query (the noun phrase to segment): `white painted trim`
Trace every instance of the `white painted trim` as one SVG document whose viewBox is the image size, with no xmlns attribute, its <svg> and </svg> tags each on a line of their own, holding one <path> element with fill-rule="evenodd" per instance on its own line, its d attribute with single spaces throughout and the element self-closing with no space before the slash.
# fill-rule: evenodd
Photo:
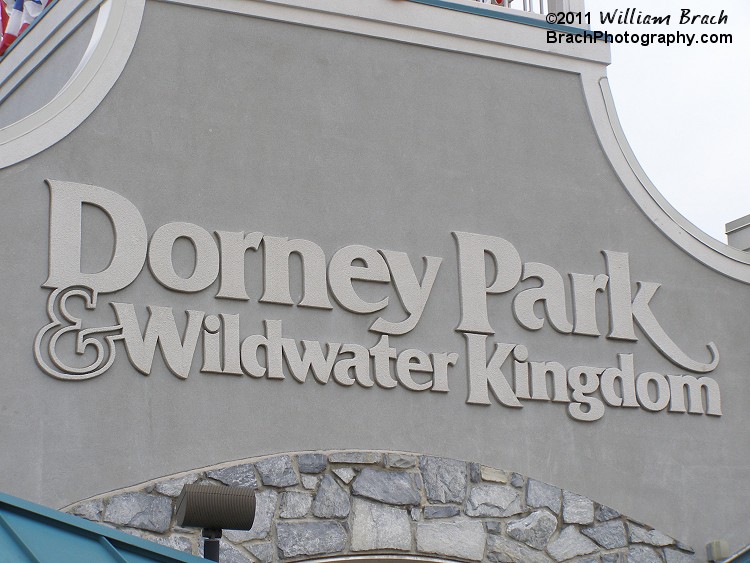
<svg viewBox="0 0 750 563">
<path fill-rule="evenodd" d="M 48 10 L 49 17 L 44 17 L 33 26 L 25 35 L 24 39 L 13 45 L 12 49 L 5 55 L 0 66 L 0 104 L 48 57 L 54 52 L 62 41 L 75 31 L 88 16 L 99 7 L 103 0 L 85 0 L 74 3 L 58 2 Z"/>
<path fill-rule="evenodd" d="M 243 15 L 399 41 L 408 43 L 488 56 L 557 69 L 575 70 L 578 62 L 610 64 L 610 46 L 603 42 L 584 45 L 549 45 L 546 41 L 546 34 L 541 28 L 399 0 L 214 0 L 208 5 L 202 0 L 157 0 L 162 2 Z M 498 47 L 506 47 L 505 51 L 499 51 Z"/>
<path fill-rule="evenodd" d="M 605 153 L 628 192 L 647 217 L 673 242 L 702 263 L 720 273 L 746 283 L 750 283 L 750 254 L 730 247 L 714 239 L 693 225 L 671 206 L 649 180 L 629 146 L 618 120 L 606 76 L 606 66 L 609 62 L 609 46 L 602 43 L 593 45 L 551 46 L 546 44 L 546 33 L 539 28 L 397 0 L 213 0 L 208 7 L 203 0 L 157 0 L 165 2 L 350 33 L 549 68 L 579 74 L 593 125 Z M 52 102 L 28 117 L 0 130 L 0 168 L 6 167 L 40 152 L 63 138 L 80 124 L 105 97 L 121 73 L 134 45 L 143 15 L 145 0 L 108 0 L 111 8 L 96 48 L 86 53 L 90 58 Z"/>
<path fill-rule="evenodd" d="M 66 136 L 83 122 L 103 100 L 120 75 L 132 51 L 141 22 L 146 0 L 106 0 L 112 5 L 108 12 L 101 9 L 100 14 L 106 18 L 98 43 L 90 54 L 86 63 L 59 93 L 44 107 L 15 123 L 0 129 L 0 169 L 24 160 L 48 148 Z M 56 17 L 52 10 L 44 19 L 50 18 L 50 23 L 54 23 Z"/>
<path fill-rule="evenodd" d="M 100 9 L 89 44 L 78 66 L 63 89 L 67 88 L 77 77 L 86 66 L 95 52 L 97 47 L 101 41 L 103 35 L 106 28 L 106 25 L 109 19 L 112 6 L 111 2 L 104 2 Z"/>
<path fill-rule="evenodd" d="M 715 239 L 694 225 L 674 208 L 657 189 L 643 170 L 628 143 L 618 119 L 613 99 L 606 76 L 582 76 L 585 95 L 594 126 L 603 149 L 619 178 L 635 202 L 657 228 L 674 243 L 694 258 L 713 270 L 744 283 L 750 283 L 750 253 L 733 248 Z"/>
<path fill-rule="evenodd" d="M 159 0 L 165 2 L 375 37 L 579 73 L 591 66 L 599 67 L 609 62 L 609 47 L 605 44 L 549 48 L 539 28 L 397 0 L 230 0 L 213 0 L 208 7 L 203 0 Z M 24 160 L 52 146 L 71 132 L 99 105 L 120 75 L 132 51 L 143 16 L 145 0 L 107 0 L 100 10 L 96 32 L 80 66 L 55 98 L 36 112 L 0 130 L 0 169 Z M 33 42 L 21 42 L 10 54 L 16 60 L 6 60 L 0 71 L 0 96 L 3 84 L 15 73 L 27 74 L 37 67 L 78 24 L 69 22 L 76 10 L 97 0 L 85 0 L 75 5 L 58 6 L 39 22 L 38 34 L 46 37 L 44 49 L 35 54 Z M 13 77 L 10 89 L 15 88 L 24 78 Z"/>
<path fill-rule="evenodd" d="M 746 215 L 730 222 L 725 224 L 725 231 L 727 235 L 728 235 L 738 230 L 744 229 L 745 227 L 750 226 L 750 215 Z"/>
</svg>

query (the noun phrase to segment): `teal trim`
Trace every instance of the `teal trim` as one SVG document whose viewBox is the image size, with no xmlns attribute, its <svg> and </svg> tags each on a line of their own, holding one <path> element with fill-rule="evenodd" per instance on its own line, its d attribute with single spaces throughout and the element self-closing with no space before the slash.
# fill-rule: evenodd
<svg viewBox="0 0 750 563">
<path fill-rule="evenodd" d="M 545 29 L 574 34 L 579 35 L 589 35 L 593 36 L 594 32 L 586 29 L 563 25 L 552 24 L 516 13 L 506 9 L 501 10 L 484 8 L 480 5 L 474 6 L 469 6 L 446 0 L 408 0 L 408 1 L 436 7 L 498 19 Z"/>
<path fill-rule="evenodd" d="M 750 563 L 750 544 L 742 549 L 738 552 L 726 559 L 726 563 Z"/>
<path fill-rule="evenodd" d="M 18 535 L 5 517 L 0 513 L 0 524 L 2 527 L 14 542 L 19 551 L 23 553 L 29 561 L 38 562 L 39 560 L 31 549 Z"/>
<path fill-rule="evenodd" d="M 126 559 L 122 557 L 112 544 L 104 537 L 99 537 L 98 541 L 112 557 L 117 563 L 128 563 Z"/>
<path fill-rule="evenodd" d="M 98 524 L 5 494 L 0 492 L 0 560 L 22 563 L 77 563 L 84 561 L 123 563 L 205 563 L 204 559 L 159 545 Z"/>
</svg>

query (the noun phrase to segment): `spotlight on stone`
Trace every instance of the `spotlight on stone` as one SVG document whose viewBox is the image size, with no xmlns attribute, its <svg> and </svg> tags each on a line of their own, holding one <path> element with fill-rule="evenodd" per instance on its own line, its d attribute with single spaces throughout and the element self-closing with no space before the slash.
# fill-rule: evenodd
<svg viewBox="0 0 750 563">
<path fill-rule="evenodd" d="M 204 540 L 204 558 L 213 561 L 219 562 L 219 540 L 224 529 L 241 530 L 248 530 L 252 528 L 256 507 L 254 490 L 246 487 L 229 487 L 214 485 L 189 484 L 184 486 L 177 500 L 176 520 L 178 525 L 184 527 L 201 527 Z"/>
</svg>

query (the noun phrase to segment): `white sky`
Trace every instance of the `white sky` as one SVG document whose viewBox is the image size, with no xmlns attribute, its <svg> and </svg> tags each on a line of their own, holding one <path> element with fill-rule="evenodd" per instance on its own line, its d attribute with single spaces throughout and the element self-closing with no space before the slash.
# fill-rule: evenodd
<svg viewBox="0 0 750 563">
<path fill-rule="evenodd" d="M 586 9 L 591 15 L 591 27 L 613 33 L 675 32 L 690 33 L 732 33 L 732 45 L 697 45 L 645 46 L 612 44 L 612 61 L 608 74 L 619 117 L 630 144 L 642 166 L 656 187 L 680 213 L 711 236 L 725 243 L 724 224 L 750 213 L 750 51 L 750 0 L 585 0 Z M 647 15 L 673 15 L 669 26 L 600 24 L 599 17 L 601 11 L 625 10 L 628 6 Z M 727 25 L 679 25 L 681 8 L 690 9 L 693 14 L 719 14 L 723 8 L 729 19 Z"/>
</svg>

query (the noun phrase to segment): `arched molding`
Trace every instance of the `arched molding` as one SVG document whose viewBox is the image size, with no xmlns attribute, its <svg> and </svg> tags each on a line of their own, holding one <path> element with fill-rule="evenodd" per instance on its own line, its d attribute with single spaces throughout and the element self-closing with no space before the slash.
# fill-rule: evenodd
<svg viewBox="0 0 750 563">
<path fill-rule="evenodd" d="M 693 562 L 694 554 L 690 548 L 672 538 L 581 495 L 515 473 L 464 461 L 414 453 L 383 451 L 336 451 L 293 452 L 230 462 L 168 476 L 94 497 L 66 507 L 65 511 L 177 549 L 200 554 L 200 531 L 177 527 L 174 516 L 175 500 L 185 484 L 192 483 L 250 487 L 256 490 L 257 515 L 251 531 L 225 531 L 221 542 L 222 560 L 268 563 L 306 560 L 318 563 L 447 563 L 451 561 L 494 563 L 501 561 L 563 561 L 582 556 L 607 561 L 641 560 Z"/>
<path fill-rule="evenodd" d="M 86 9 L 98 8 L 97 20 L 91 42 L 80 64 L 66 84 L 51 101 L 38 110 L 14 123 L 0 129 L 0 169 L 16 164 L 52 146 L 78 127 L 98 106 L 119 78 L 131 53 L 139 31 L 146 0 L 108 0 L 103 3 L 81 2 L 55 8 L 38 24 L 38 33 L 45 36 L 44 59 L 80 25 L 81 12 L 86 13 Z M 23 77 L 36 69 L 44 61 L 34 58 L 41 56 L 32 50 L 34 46 L 28 40 L 12 50 L 0 69 L 0 87 L 8 83 L 13 89 Z"/>
<path fill-rule="evenodd" d="M 273 2 L 253 0 L 239 3 L 232 0 L 217 0 L 209 6 L 196 0 L 162 0 L 167 2 L 377 37 L 577 73 L 581 76 L 584 93 L 594 128 L 606 155 L 625 188 L 642 211 L 671 241 L 709 268 L 741 282 L 750 283 L 750 254 L 730 247 L 714 239 L 693 225 L 667 202 L 643 171 L 628 143 L 618 119 L 606 75 L 609 53 L 605 45 L 589 45 L 585 51 L 560 47 L 552 54 L 541 39 L 544 31 L 528 26 L 411 3 L 388 3 L 387 8 L 379 3 L 352 3 L 345 0 L 286 0 Z M 122 72 L 134 45 L 143 15 L 145 0 L 106 0 L 99 9 L 97 31 L 82 64 L 71 79 L 52 101 L 33 114 L 0 130 L 0 169 L 9 166 L 36 154 L 58 142 L 78 126 L 102 101 Z M 19 60 L 31 60 L 30 45 L 21 43 L 9 55 Z M 56 10 L 63 12 L 64 6 L 59 6 L 39 23 L 39 27 L 53 25 Z M 0 88 L 6 79 L 13 62 L 4 60 L 0 72 Z M 77 6 L 99 4 L 102 0 L 82 0 Z"/>
<path fill-rule="evenodd" d="M 581 76 L 587 104 L 595 130 L 604 152 L 624 187 L 641 210 L 659 230 L 675 244 L 691 256 L 713 270 L 741 282 L 750 283 L 750 253 L 733 248 L 715 239 L 694 225 L 671 205 L 651 181 L 641 166 L 628 142 L 618 118 L 608 79 L 600 74 L 583 72 Z"/>
</svg>

